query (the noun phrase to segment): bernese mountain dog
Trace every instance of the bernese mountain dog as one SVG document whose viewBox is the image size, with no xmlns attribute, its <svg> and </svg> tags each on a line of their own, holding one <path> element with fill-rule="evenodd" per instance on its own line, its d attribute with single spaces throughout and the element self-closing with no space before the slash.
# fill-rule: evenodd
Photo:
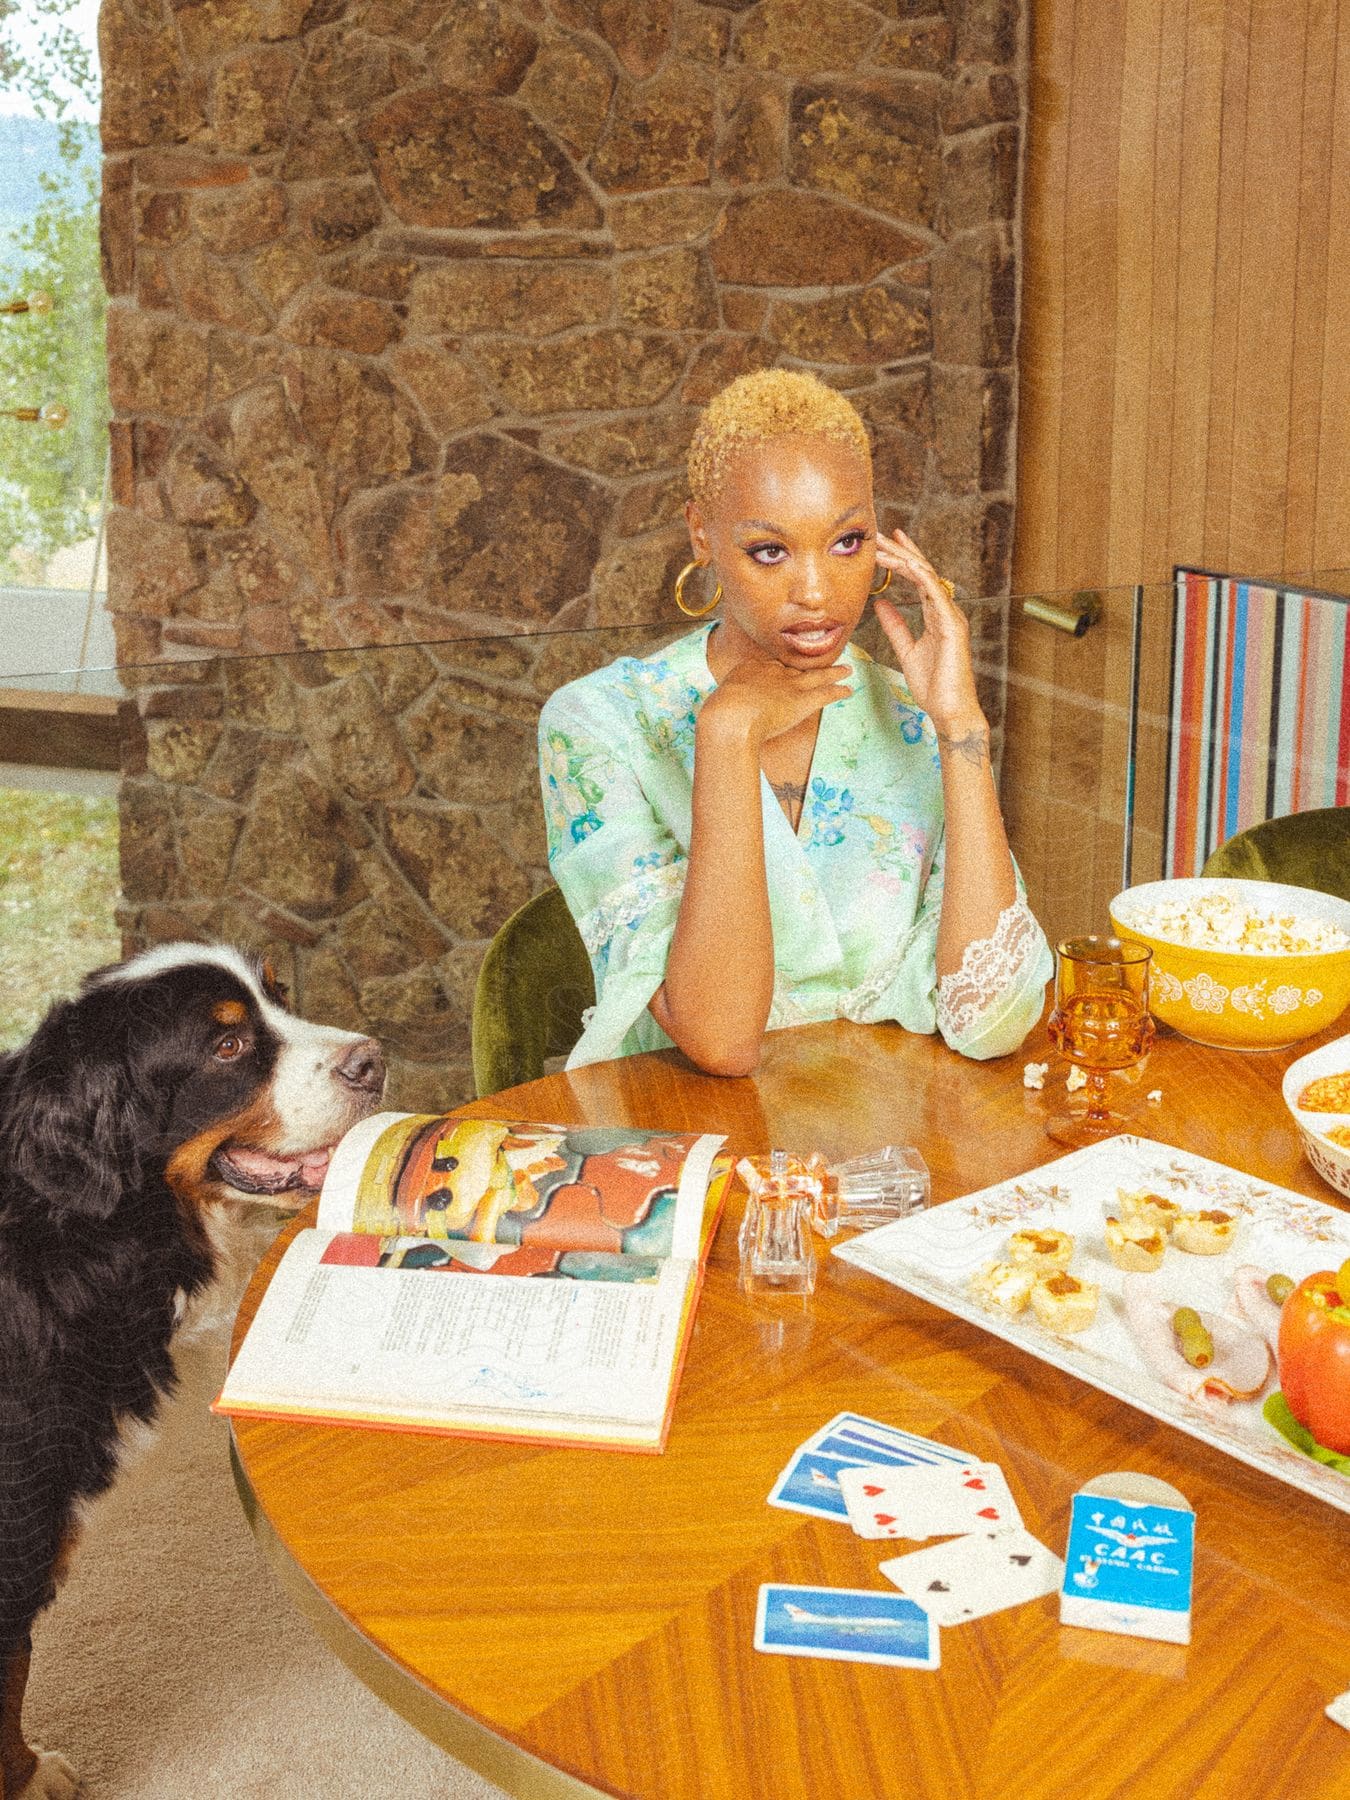
<svg viewBox="0 0 1350 1800">
<path fill-rule="evenodd" d="M 227 947 L 173 943 L 88 976 L 76 998 L 54 1006 L 28 1043 L 0 1061 L 0 1800 L 66 1800 L 78 1783 L 64 1758 L 29 1747 L 20 1728 L 33 1619 L 52 1601 L 76 1535 L 80 1508 L 112 1483 L 122 1432 L 149 1422 L 176 1383 L 169 1343 L 186 1303 L 210 1282 L 216 1265 L 212 1217 L 249 1198 L 302 1202 L 319 1187 L 338 1138 L 380 1104 L 386 1074 L 379 1047 L 371 1038 L 299 1020 L 269 970 Z"/>
</svg>

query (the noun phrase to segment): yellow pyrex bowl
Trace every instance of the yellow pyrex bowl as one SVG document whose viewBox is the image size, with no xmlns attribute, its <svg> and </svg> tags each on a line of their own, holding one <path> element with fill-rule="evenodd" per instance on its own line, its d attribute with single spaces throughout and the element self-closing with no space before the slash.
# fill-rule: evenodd
<svg viewBox="0 0 1350 1800">
<path fill-rule="evenodd" d="M 1179 945 L 1136 928 L 1134 914 L 1166 901 L 1183 905 L 1204 895 L 1223 894 L 1265 915 L 1289 915 L 1335 925 L 1350 935 L 1350 902 L 1313 890 L 1280 883 L 1197 877 L 1140 884 L 1123 891 L 1109 905 L 1113 927 L 1121 939 L 1145 944 L 1154 952 L 1150 972 L 1150 1009 L 1156 1018 L 1194 1041 L 1207 1045 L 1248 1050 L 1280 1048 L 1296 1043 L 1332 1024 L 1350 1002 L 1350 948 L 1316 954 L 1200 949 Z"/>
</svg>

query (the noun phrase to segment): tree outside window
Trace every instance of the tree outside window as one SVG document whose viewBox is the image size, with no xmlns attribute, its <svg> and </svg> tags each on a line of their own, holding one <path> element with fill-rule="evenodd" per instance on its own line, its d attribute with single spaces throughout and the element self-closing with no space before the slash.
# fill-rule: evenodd
<svg viewBox="0 0 1350 1800">
<path fill-rule="evenodd" d="M 69 420 L 61 430 L 0 419 L 0 584 L 29 587 L 88 587 L 102 503 L 108 439 L 104 293 L 99 264 L 98 199 L 100 164 L 97 125 L 99 82 L 95 51 L 97 0 L 0 0 L 0 300 L 46 290 L 55 300 L 52 312 L 0 318 L 0 407 L 57 403 L 68 408 Z"/>
</svg>

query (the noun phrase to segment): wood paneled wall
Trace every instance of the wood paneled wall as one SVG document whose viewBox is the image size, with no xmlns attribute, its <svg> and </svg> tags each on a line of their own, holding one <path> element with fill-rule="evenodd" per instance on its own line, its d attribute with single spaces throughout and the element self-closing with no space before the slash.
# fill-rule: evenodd
<svg viewBox="0 0 1350 1800">
<path fill-rule="evenodd" d="M 1123 881 L 1133 605 L 1127 584 L 1150 583 L 1141 626 L 1134 881 L 1156 874 L 1174 563 L 1240 572 L 1301 574 L 1350 567 L 1350 0 L 1031 0 L 1030 104 L 1024 184 L 1014 594 L 1106 588 L 1103 622 L 1077 641 L 1010 609 L 1003 795 L 1010 834 L 1036 908 L 1052 935 L 1107 927 L 1106 903 Z"/>
<path fill-rule="evenodd" d="M 1033 0 L 1029 136 L 1025 184 L 1015 591 L 1166 579 L 1176 561 L 1246 572 L 1299 572 L 1350 565 L 1350 0 Z"/>
</svg>

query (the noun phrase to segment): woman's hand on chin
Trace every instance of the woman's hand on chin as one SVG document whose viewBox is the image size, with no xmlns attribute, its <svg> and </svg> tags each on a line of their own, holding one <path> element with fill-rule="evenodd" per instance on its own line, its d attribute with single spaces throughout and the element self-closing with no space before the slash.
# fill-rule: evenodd
<svg viewBox="0 0 1350 1800">
<path fill-rule="evenodd" d="M 851 691 L 847 684 L 851 671 L 846 663 L 837 663 L 827 668 L 796 670 L 768 658 L 752 657 L 735 664 L 704 703 L 699 716 L 700 736 L 725 733 L 730 739 L 757 747 L 797 726 L 834 700 L 846 698 Z"/>
<path fill-rule="evenodd" d="M 968 621 L 922 552 L 902 531 L 892 537 L 877 535 L 877 565 L 898 574 L 918 589 L 925 629 L 916 640 L 892 601 L 877 599 L 874 609 L 917 705 L 928 714 L 941 735 L 958 735 L 987 727 L 977 693 L 971 658 Z"/>
</svg>

